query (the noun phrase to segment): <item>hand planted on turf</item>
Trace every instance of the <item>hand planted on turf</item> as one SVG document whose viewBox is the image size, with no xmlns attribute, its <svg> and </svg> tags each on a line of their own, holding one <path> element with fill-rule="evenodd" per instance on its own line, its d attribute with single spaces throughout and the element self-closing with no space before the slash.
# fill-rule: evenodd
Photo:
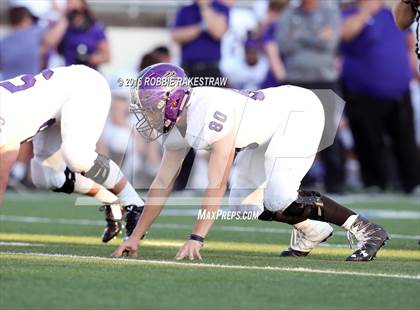
<svg viewBox="0 0 420 310">
<path fill-rule="evenodd" d="M 113 257 L 132 256 L 137 256 L 138 254 L 138 250 L 139 244 L 138 240 L 136 240 L 132 238 L 129 238 L 123 242 L 112 254 Z"/>
<path fill-rule="evenodd" d="M 185 258 L 189 258 L 189 260 L 193 260 L 197 258 L 202 261 L 202 258 L 200 254 L 200 249 L 202 248 L 203 244 L 204 243 L 194 240 L 188 240 L 179 250 L 175 258 L 177 260 L 182 260 Z"/>
</svg>

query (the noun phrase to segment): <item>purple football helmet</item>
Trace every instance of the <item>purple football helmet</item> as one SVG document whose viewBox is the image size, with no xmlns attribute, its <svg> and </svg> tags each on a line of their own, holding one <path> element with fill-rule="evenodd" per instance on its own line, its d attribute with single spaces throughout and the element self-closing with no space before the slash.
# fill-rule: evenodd
<svg viewBox="0 0 420 310">
<path fill-rule="evenodd" d="M 165 63 L 159 63 L 148 67 L 142 70 L 139 75 L 137 82 L 137 88 L 131 88 L 131 96 L 130 111 L 133 112 L 138 120 L 136 127 L 137 131 L 149 142 L 154 141 L 164 134 L 169 132 L 174 126 L 179 116 L 185 108 L 191 92 L 191 88 L 189 87 L 187 77 L 183 69 L 176 65 Z"/>
</svg>

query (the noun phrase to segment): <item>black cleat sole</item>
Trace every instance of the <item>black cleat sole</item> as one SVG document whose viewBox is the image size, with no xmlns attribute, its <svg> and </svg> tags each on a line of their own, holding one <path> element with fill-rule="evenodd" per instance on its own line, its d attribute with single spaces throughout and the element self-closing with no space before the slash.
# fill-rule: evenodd
<svg viewBox="0 0 420 310">
<path fill-rule="evenodd" d="M 105 243 L 106 243 L 114 239 L 120 234 L 122 230 L 122 226 L 120 222 L 113 227 L 107 226 L 107 228 L 105 228 L 105 230 L 102 236 L 102 242 Z"/>
<path fill-rule="evenodd" d="M 289 248 L 289 249 L 284 251 L 280 253 L 280 257 L 305 257 L 310 253 L 308 252 L 303 252 L 294 250 Z"/>
<path fill-rule="evenodd" d="M 372 261 L 376 258 L 377 254 L 381 248 L 385 246 L 387 241 L 391 239 L 388 235 L 387 237 L 383 242 L 381 245 L 373 255 L 369 257 L 363 258 L 365 257 L 354 257 L 348 256 L 346 259 L 346 261 L 353 262 L 367 262 Z"/>
<path fill-rule="evenodd" d="M 280 257 L 306 257 L 311 252 L 305 252 L 294 250 L 290 248 L 287 249 L 289 250 L 286 250 L 280 253 Z M 333 236 L 333 232 L 332 231 L 323 241 L 322 239 L 321 243 L 326 242 L 329 238 Z"/>
</svg>

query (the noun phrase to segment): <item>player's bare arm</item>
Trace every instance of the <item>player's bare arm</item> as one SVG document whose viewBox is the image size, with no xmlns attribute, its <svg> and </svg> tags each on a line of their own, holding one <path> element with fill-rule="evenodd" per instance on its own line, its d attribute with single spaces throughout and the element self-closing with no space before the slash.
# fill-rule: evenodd
<svg viewBox="0 0 420 310">
<path fill-rule="evenodd" d="M 3 199 L 5 191 L 7 186 L 9 174 L 10 170 L 18 155 L 20 146 L 20 143 L 16 142 L 13 142 L 0 147 L 0 208 L 2 205 Z"/>
<path fill-rule="evenodd" d="M 234 136 L 232 132 L 231 134 L 213 144 L 211 152 L 208 169 L 208 185 L 202 202 L 201 209 L 204 213 L 209 214 L 217 213 L 220 207 L 221 201 L 226 191 L 229 174 L 233 162 L 235 150 L 234 147 Z M 177 261 L 186 258 L 192 260 L 195 258 L 202 259 L 199 252 L 204 243 L 202 242 L 214 223 L 214 219 L 211 215 L 209 218 L 202 219 L 198 219 L 192 232 L 192 238 L 185 243 L 179 250 L 176 256 Z"/>
<path fill-rule="evenodd" d="M 393 12 L 395 21 L 398 27 L 402 30 L 407 29 L 414 22 L 416 14 L 414 10 L 413 9 L 413 3 L 416 3 L 415 1 L 405 0 L 395 0 L 395 2 L 393 8 Z M 417 3 L 418 6 L 420 3 L 418 0 Z"/>
<path fill-rule="evenodd" d="M 126 251 L 129 256 L 136 256 L 141 238 L 151 226 L 158 217 L 172 191 L 176 179 L 183 161 L 188 150 L 184 149 L 178 150 L 171 150 L 165 149 L 159 171 L 150 187 L 143 212 L 131 236 L 125 241 L 121 245 L 112 255 L 116 257 L 121 257 Z"/>
</svg>

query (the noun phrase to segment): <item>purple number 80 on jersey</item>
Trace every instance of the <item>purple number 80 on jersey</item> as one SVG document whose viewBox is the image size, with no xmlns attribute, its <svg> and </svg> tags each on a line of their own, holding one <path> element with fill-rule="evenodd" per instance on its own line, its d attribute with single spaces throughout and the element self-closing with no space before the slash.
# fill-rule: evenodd
<svg viewBox="0 0 420 310">
<path fill-rule="evenodd" d="M 26 74 L 20 77 L 20 78 L 23 82 L 23 84 L 21 85 L 16 85 L 9 81 L 5 81 L 1 83 L 0 82 L 0 86 L 8 90 L 9 92 L 14 93 L 28 89 L 34 86 L 36 82 L 36 78 L 32 75 Z M 42 71 L 42 76 L 47 80 L 49 80 L 52 76 L 54 72 L 49 69 L 45 69 L 47 70 Z"/>
<path fill-rule="evenodd" d="M 226 122 L 227 118 L 227 116 L 221 112 L 220 111 L 216 111 L 213 116 L 213 118 L 220 122 L 212 121 L 209 124 L 209 129 L 214 131 L 219 132 L 222 130 L 223 130 L 223 125 L 222 123 Z"/>
</svg>

